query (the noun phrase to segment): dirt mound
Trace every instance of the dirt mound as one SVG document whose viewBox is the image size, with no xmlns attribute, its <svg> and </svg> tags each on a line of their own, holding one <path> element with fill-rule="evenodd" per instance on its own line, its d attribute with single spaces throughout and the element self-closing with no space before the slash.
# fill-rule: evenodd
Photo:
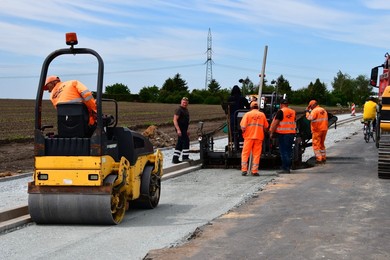
<svg viewBox="0 0 390 260">
<path fill-rule="evenodd" d="M 174 136 L 169 135 L 165 132 L 161 131 L 157 126 L 154 125 L 150 125 L 142 134 L 142 135 L 148 138 L 152 143 L 154 147 L 158 148 L 169 147 L 174 146 L 176 141 Z"/>
</svg>

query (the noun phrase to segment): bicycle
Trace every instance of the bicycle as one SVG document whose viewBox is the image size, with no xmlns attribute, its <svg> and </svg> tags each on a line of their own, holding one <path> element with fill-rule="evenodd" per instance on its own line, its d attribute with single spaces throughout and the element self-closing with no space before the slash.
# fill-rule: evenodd
<svg viewBox="0 0 390 260">
<path fill-rule="evenodd" d="M 374 143 L 375 142 L 375 138 L 373 130 L 371 128 L 371 124 L 372 120 L 365 120 L 361 123 L 365 124 L 363 126 L 363 133 L 365 142 L 368 143 L 369 141 L 371 137 Z"/>
</svg>

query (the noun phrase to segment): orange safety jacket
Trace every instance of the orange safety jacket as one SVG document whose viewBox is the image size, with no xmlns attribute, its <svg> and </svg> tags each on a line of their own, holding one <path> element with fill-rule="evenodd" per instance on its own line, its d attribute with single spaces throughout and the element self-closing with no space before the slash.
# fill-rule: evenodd
<svg viewBox="0 0 390 260">
<path fill-rule="evenodd" d="M 252 110 L 244 114 L 244 115 L 240 123 L 241 129 L 242 130 L 244 139 L 254 139 L 263 140 L 264 138 L 264 129 L 267 129 L 269 125 L 265 115 L 264 113 L 256 109 L 252 109 Z"/>
<path fill-rule="evenodd" d="M 51 93 L 50 97 L 53 104 L 56 109 L 58 103 L 78 103 L 83 102 L 87 106 L 89 113 L 89 125 L 94 125 L 96 121 L 96 113 L 97 109 L 95 100 L 92 94 L 85 85 L 80 82 L 76 80 L 71 80 L 73 81 L 60 82 L 56 84 Z"/>
<path fill-rule="evenodd" d="M 328 129 L 328 116 L 327 111 L 323 108 L 319 106 L 316 106 L 311 112 L 307 112 L 306 114 L 306 118 L 311 121 L 311 131 L 314 132 L 327 131 Z"/>
<path fill-rule="evenodd" d="M 295 134 L 296 132 L 296 120 L 295 122 L 296 116 L 296 112 L 292 109 L 288 107 L 284 107 L 280 109 L 283 111 L 283 120 L 280 121 L 275 131 L 276 133 L 283 134 Z"/>
</svg>

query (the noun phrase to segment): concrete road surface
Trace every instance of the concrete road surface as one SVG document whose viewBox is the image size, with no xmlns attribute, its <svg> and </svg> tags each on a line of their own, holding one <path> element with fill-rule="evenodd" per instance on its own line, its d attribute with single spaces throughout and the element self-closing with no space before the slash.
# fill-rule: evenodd
<svg viewBox="0 0 390 260">
<path fill-rule="evenodd" d="M 0 234 L 0 259 L 21 260 L 29 259 L 50 260 L 83 260 L 87 259 L 100 260 L 122 259 L 131 260 L 143 259 L 150 250 L 167 247 L 174 244 L 179 244 L 191 237 L 196 230 L 240 204 L 244 204 L 254 193 L 264 188 L 268 182 L 275 178 L 274 171 L 267 171 L 268 176 L 262 171 L 263 176 L 242 178 L 239 170 L 233 169 L 203 169 L 162 181 L 161 203 L 154 210 L 142 210 L 132 209 L 128 210 L 122 222 L 118 225 L 38 225 L 32 223 L 8 232 Z"/>
<path fill-rule="evenodd" d="M 377 179 L 377 150 L 372 142 L 367 144 L 363 140 L 361 133 L 328 150 L 328 161 L 325 165 L 303 170 L 294 171 L 294 174 L 282 175 L 256 194 L 249 202 L 233 210 L 198 230 L 191 241 L 179 247 L 152 251 L 144 259 L 289 259 L 374 259 L 378 260 L 390 259 L 390 180 Z"/>
</svg>

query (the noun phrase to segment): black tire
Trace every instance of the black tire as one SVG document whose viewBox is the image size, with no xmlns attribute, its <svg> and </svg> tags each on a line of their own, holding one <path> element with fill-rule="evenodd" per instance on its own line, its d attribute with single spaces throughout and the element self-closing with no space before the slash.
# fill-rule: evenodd
<svg viewBox="0 0 390 260">
<path fill-rule="evenodd" d="M 369 129 L 368 128 L 365 122 L 363 130 L 364 135 L 364 139 L 366 143 L 368 143 L 370 139 Z"/>
<path fill-rule="evenodd" d="M 292 163 L 291 168 L 294 170 L 300 168 L 302 165 L 302 157 L 303 151 L 302 138 L 300 137 L 296 137 L 294 143 L 292 157 Z"/>
<path fill-rule="evenodd" d="M 376 118 L 375 133 L 375 142 L 376 148 L 379 148 L 379 142 L 381 138 L 381 134 L 380 123 L 379 116 L 378 113 Z"/>
<path fill-rule="evenodd" d="M 136 207 L 144 209 L 152 209 L 156 207 L 159 203 L 161 191 L 161 177 L 157 174 L 152 174 L 153 166 L 147 165 L 144 169 L 141 179 L 141 194 L 140 198 L 134 201 L 133 203 Z"/>
</svg>

